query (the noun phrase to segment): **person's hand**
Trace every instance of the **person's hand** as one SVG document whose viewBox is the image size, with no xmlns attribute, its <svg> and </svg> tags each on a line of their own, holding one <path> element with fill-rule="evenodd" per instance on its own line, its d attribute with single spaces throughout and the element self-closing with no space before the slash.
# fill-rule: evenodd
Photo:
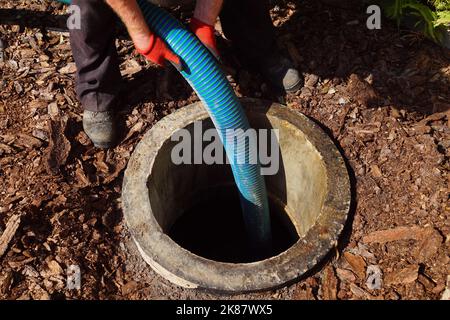
<svg viewBox="0 0 450 320">
<path fill-rule="evenodd" d="M 219 52 L 217 48 L 215 35 L 214 26 L 205 23 L 199 20 L 192 16 L 190 23 L 190 29 L 208 49 L 218 61 L 221 61 Z"/>
<path fill-rule="evenodd" d="M 135 45 L 137 52 L 143 55 L 150 61 L 161 66 L 163 66 L 166 60 L 173 64 L 178 71 L 182 71 L 183 67 L 180 58 L 170 50 L 162 39 L 152 34 L 147 42 L 149 44 L 145 47 L 138 47 L 135 41 Z"/>
</svg>

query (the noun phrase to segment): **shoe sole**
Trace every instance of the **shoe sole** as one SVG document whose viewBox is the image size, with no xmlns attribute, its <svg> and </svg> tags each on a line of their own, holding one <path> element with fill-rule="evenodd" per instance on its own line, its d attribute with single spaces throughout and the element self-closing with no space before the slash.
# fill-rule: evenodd
<svg viewBox="0 0 450 320">
<path fill-rule="evenodd" d="M 110 144 L 106 143 L 105 144 L 97 143 L 93 143 L 94 145 L 94 147 L 101 149 L 108 149 L 113 147 L 113 143 L 108 143 Z"/>
<path fill-rule="evenodd" d="M 285 88 L 283 89 L 287 92 L 285 93 L 294 93 L 299 90 L 302 86 L 302 81 L 300 78 L 299 80 L 296 84 L 289 88 Z"/>
</svg>

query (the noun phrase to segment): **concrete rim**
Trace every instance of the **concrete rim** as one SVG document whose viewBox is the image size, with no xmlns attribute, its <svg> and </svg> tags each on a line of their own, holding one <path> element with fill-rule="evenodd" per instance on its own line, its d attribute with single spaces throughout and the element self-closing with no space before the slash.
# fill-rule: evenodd
<svg viewBox="0 0 450 320">
<path fill-rule="evenodd" d="M 196 120 L 203 120 L 209 117 L 206 111 L 200 102 L 183 108 L 163 118 L 146 133 L 133 152 L 124 175 L 122 198 L 126 222 L 143 258 L 157 272 L 165 278 L 178 285 L 191 288 L 203 288 L 225 292 L 249 292 L 276 288 L 298 278 L 318 263 L 335 246 L 346 221 L 351 199 L 350 184 L 346 166 L 340 153 L 332 141 L 320 127 L 301 113 L 276 103 L 270 103 L 254 99 L 241 99 L 243 107 L 264 111 L 268 114 L 290 122 L 304 132 L 323 158 L 327 176 L 327 194 L 320 214 L 314 226 L 296 243 L 286 251 L 272 258 L 252 263 L 228 263 L 212 261 L 194 254 L 181 247 L 165 234 L 152 214 L 147 184 L 157 152 L 163 144 L 177 130 Z"/>
</svg>

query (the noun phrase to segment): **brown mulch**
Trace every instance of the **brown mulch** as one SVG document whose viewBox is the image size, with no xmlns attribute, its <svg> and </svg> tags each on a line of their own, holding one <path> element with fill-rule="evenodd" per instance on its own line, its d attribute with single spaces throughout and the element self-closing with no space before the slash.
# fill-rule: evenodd
<svg viewBox="0 0 450 320">
<path fill-rule="evenodd" d="M 448 163 L 450 139 L 450 52 L 410 32 L 399 32 L 393 24 L 383 19 L 383 29 L 372 31 L 365 27 L 366 11 L 359 1 L 278 1 L 272 12 L 279 34 L 279 45 L 288 52 L 305 76 L 305 88 L 285 98 L 286 104 L 308 115 L 322 126 L 336 142 L 348 163 L 354 194 L 351 217 L 339 245 L 331 257 L 298 283 L 277 291 L 237 296 L 242 298 L 301 299 L 440 299 L 447 285 L 449 258 L 449 240 Z M 122 218 L 120 196 L 123 171 L 134 147 L 144 132 L 165 115 L 198 100 L 189 87 L 175 71 L 154 68 L 134 53 L 132 43 L 123 36 L 117 42 L 125 80 L 121 116 L 121 142 L 116 148 L 106 151 L 95 150 L 81 129 L 81 110 L 74 91 L 73 65 L 67 33 L 54 30 L 65 26 L 57 16 L 65 13 L 62 5 L 48 1 L 0 0 L 0 35 L 5 47 L 0 53 L 0 238 L 0 247 L 8 246 L 0 255 L 0 299 L 138 299 L 215 298 L 211 294 L 177 288 L 153 273 L 137 254 Z M 277 100 L 277 96 L 260 78 L 239 65 L 229 44 L 223 40 L 219 43 L 231 79 L 238 95 Z M 66 270 L 71 265 L 79 265 L 82 275 L 82 290 L 66 289 Z"/>
</svg>

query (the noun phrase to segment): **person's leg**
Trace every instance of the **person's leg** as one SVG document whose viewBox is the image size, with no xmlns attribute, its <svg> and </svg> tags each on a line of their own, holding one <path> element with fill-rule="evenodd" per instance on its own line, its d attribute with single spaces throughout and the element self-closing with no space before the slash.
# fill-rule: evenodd
<svg viewBox="0 0 450 320">
<path fill-rule="evenodd" d="M 233 45 L 242 59 L 248 64 L 254 67 L 255 62 L 261 60 L 262 57 L 270 55 L 276 46 L 274 27 L 269 12 L 269 0 L 224 0 L 224 2 L 220 17 L 223 32 L 228 39 L 233 42 Z"/>
<path fill-rule="evenodd" d="M 84 109 L 90 111 L 99 112 L 108 111 L 114 109 L 117 95 L 121 80 L 118 59 L 116 50 L 114 33 L 116 17 L 110 7 L 102 0 L 73 0 L 72 4 L 80 6 L 81 12 L 81 28 L 70 30 L 70 40 L 73 56 L 77 67 L 76 80 L 76 88 L 77 94 Z"/>
<path fill-rule="evenodd" d="M 76 92 L 84 110 L 83 115 L 83 128 L 96 147 L 109 148 L 114 144 L 116 136 L 116 127 L 114 113 L 118 93 L 120 89 L 121 78 L 117 53 L 115 43 L 114 31 L 116 18 L 109 6 L 102 0 L 73 0 L 71 4 L 79 6 L 81 13 L 81 29 L 70 29 L 70 41 L 73 55 L 77 69 L 76 78 Z"/>
<path fill-rule="evenodd" d="M 293 66 L 293 64 L 288 57 L 280 53 L 276 43 L 275 29 L 270 16 L 270 5 L 269 0 L 224 0 L 224 4 L 220 18 L 223 32 L 228 39 L 232 41 L 241 61 L 254 70 L 259 72 L 274 86 L 287 92 L 294 92 L 300 88 L 302 84 L 302 80 L 299 73 Z"/>
</svg>

